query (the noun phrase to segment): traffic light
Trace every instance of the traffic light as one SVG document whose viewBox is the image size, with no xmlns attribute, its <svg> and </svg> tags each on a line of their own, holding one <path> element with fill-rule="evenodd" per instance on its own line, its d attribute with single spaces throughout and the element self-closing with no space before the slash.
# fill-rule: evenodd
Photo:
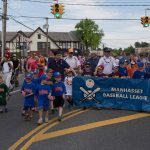
<svg viewBox="0 0 150 150">
<path fill-rule="evenodd" d="M 51 5 L 51 13 L 54 14 L 55 14 L 55 5 L 53 5 L 55 4 Z"/>
<path fill-rule="evenodd" d="M 141 17 L 141 24 L 144 25 L 145 19 L 145 17 Z"/>
<path fill-rule="evenodd" d="M 64 5 L 63 4 L 59 4 L 59 11 L 60 15 L 64 14 Z"/>
<path fill-rule="evenodd" d="M 145 16 L 144 27 L 149 27 L 149 22 L 150 24 L 149 17 L 148 16 Z"/>
<path fill-rule="evenodd" d="M 51 5 L 51 9 L 52 11 L 51 12 L 54 16 L 55 18 L 60 19 L 61 18 L 63 13 L 64 13 L 64 6 L 65 5 L 61 4 L 56 3 L 56 4 Z"/>
<path fill-rule="evenodd" d="M 60 4 L 55 4 L 55 12 L 54 16 L 58 19 L 61 18 L 61 15 L 59 11 L 60 7 Z"/>
</svg>

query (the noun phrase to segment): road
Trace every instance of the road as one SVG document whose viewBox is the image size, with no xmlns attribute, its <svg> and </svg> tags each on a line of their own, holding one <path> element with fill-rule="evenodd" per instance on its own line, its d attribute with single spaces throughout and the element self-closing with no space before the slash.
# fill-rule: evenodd
<svg viewBox="0 0 150 150">
<path fill-rule="evenodd" d="M 70 111 L 67 107 L 65 108 L 64 117 L 61 123 L 57 121 L 57 112 L 49 117 L 49 123 L 45 123 L 41 126 L 37 126 L 37 113 L 34 114 L 34 118 L 31 122 L 25 121 L 21 115 L 21 108 L 23 103 L 23 99 L 20 92 L 15 92 L 11 97 L 8 103 L 9 111 L 6 113 L 0 114 L 0 150 L 26 150 L 24 149 L 33 150 L 150 150 L 150 141 L 149 143 L 150 136 L 150 114 L 131 111 L 122 110 L 102 109 L 104 110 L 89 109 L 83 110 L 79 108 L 75 108 Z"/>
</svg>

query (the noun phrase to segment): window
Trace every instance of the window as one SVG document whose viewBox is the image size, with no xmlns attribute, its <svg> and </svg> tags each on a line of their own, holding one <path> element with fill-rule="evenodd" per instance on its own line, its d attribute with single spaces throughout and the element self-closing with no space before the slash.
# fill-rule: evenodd
<svg viewBox="0 0 150 150">
<path fill-rule="evenodd" d="M 66 49 L 67 48 L 71 48 L 71 42 L 69 42 L 68 41 Z"/>
<path fill-rule="evenodd" d="M 64 42 L 65 43 L 61 43 L 63 44 L 62 47 L 62 48 L 66 48 L 66 43 Z"/>
<path fill-rule="evenodd" d="M 38 42 L 37 44 L 37 48 L 38 50 L 42 49 L 46 49 L 46 42 Z M 50 41 L 48 44 L 48 49 L 50 49 Z"/>
<path fill-rule="evenodd" d="M 38 34 L 38 39 L 41 39 L 41 34 Z"/>
</svg>

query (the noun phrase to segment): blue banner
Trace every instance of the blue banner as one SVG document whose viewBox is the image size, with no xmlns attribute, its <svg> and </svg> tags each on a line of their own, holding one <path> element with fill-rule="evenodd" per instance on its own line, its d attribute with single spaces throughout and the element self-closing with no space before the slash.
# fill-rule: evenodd
<svg viewBox="0 0 150 150">
<path fill-rule="evenodd" d="M 84 77 L 78 76 L 73 79 L 73 100 L 75 104 L 75 105 L 83 107 L 83 106 L 90 107 L 112 108 L 120 109 L 124 109 L 140 111 L 150 111 L 150 80 L 130 79 L 109 78 L 86 77 Z"/>
</svg>

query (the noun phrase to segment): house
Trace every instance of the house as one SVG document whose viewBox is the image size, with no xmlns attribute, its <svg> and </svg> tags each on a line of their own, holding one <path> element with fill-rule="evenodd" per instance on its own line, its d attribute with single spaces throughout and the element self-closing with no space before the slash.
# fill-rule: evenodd
<svg viewBox="0 0 150 150">
<path fill-rule="evenodd" d="M 142 48 L 136 48 L 135 51 L 136 54 L 143 54 L 146 53 L 144 54 L 148 53 L 146 54 L 150 53 L 150 47 L 144 47 Z"/>
<path fill-rule="evenodd" d="M 6 48 L 10 50 L 11 53 L 20 53 L 21 56 L 26 56 L 27 54 L 27 52 L 38 52 L 44 55 L 48 54 L 47 53 L 46 49 L 47 45 L 47 37 L 48 39 L 48 50 L 55 50 L 60 49 L 65 50 L 69 48 L 73 48 L 76 50 L 82 50 L 85 48 L 83 44 L 81 42 L 75 31 L 67 32 L 49 32 L 48 35 L 39 27 L 33 32 L 25 32 L 21 31 L 15 32 L 7 32 L 6 35 Z M 0 34 L 0 42 L 1 40 L 1 32 Z"/>
</svg>

